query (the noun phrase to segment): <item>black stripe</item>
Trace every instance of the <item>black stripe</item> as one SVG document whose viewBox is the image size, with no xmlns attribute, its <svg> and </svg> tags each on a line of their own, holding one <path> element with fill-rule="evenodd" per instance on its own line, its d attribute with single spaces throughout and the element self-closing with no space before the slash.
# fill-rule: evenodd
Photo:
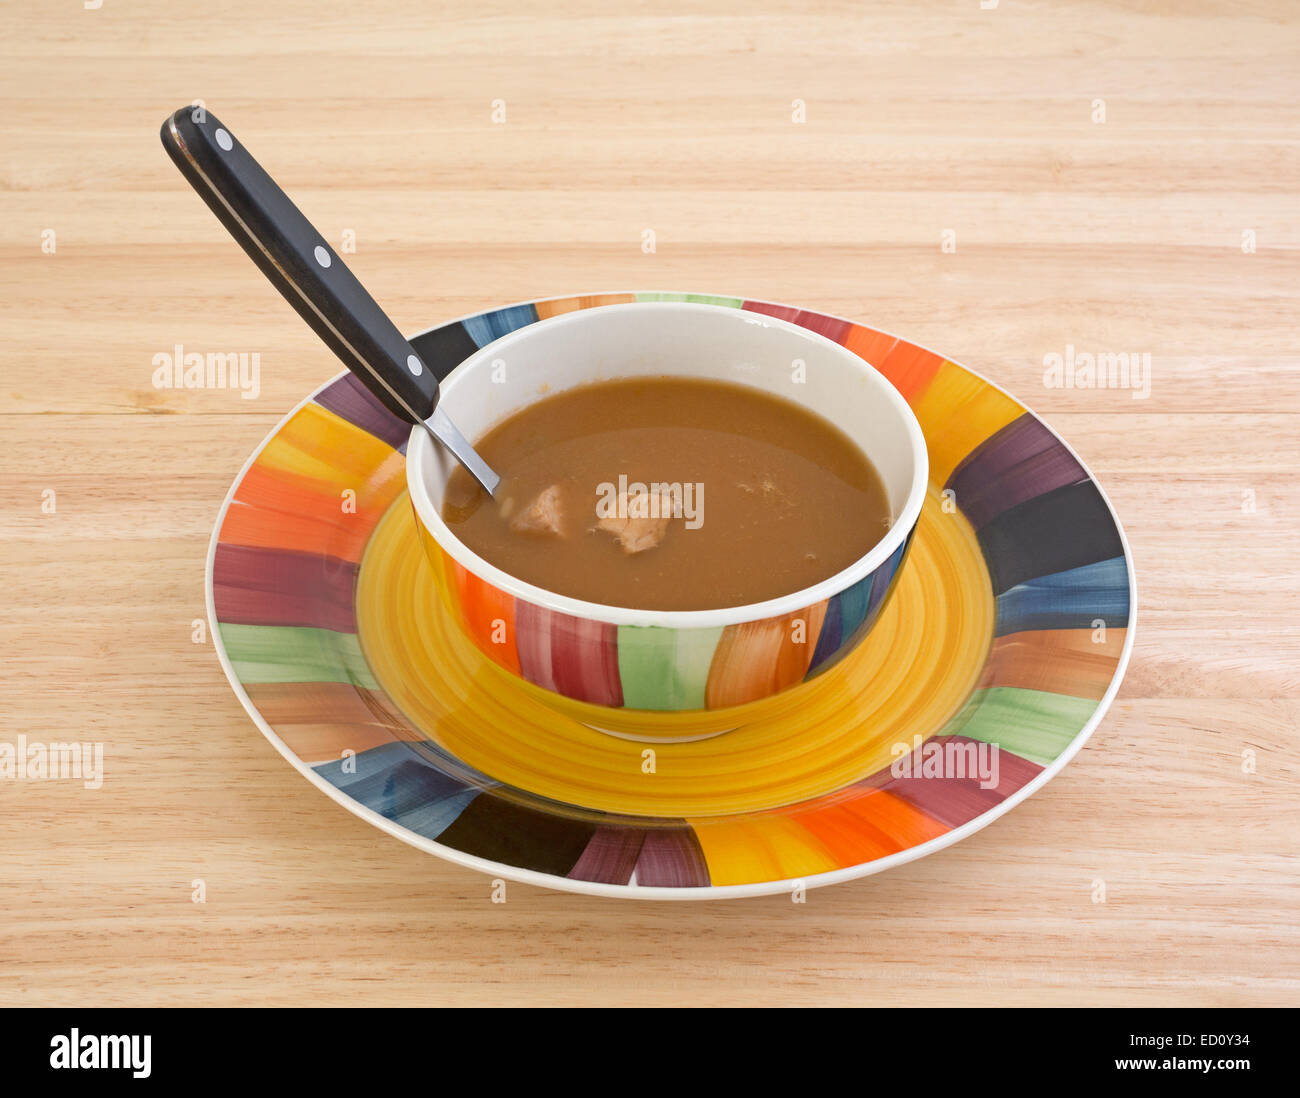
<svg viewBox="0 0 1300 1098">
<path fill-rule="evenodd" d="M 461 322 L 453 322 L 413 338 L 409 341 L 425 364 L 430 368 L 441 382 L 452 370 L 478 351 L 479 347 Z"/>
<path fill-rule="evenodd" d="M 1010 509 L 986 524 L 976 533 L 989 570 L 995 596 L 1024 581 L 1121 556 L 1124 548 L 1109 508 L 1093 482 L 1087 481 L 1054 490 Z"/>
<path fill-rule="evenodd" d="M 597 830 L 595 824 L 539 811 L 511 802 L 489 792 L 478 796 L 438 838 L 438 842 L 470 855 L 545 874 L 565 876 L 573 867 Z"/>
</svg>

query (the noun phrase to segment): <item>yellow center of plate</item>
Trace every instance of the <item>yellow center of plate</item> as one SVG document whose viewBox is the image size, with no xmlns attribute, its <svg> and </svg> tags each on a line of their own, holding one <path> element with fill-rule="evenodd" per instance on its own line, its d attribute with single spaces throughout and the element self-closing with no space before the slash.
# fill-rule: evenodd
<svg viewBox="0 0 1300 1098">
<path fill-rule="evenodd" d="M 831 793 L 890 765 L 894 746 L 936 734 L 975 689 L 991 643 L 995 615 L 990 583 L 973 530 L 959 513 L 944 511 L 932 486 L 896 590 L 866 641 L 828 671 L 771 699 L 701 718 L 701 729 L 741 726 L 713 738 L 689 742 L 639 743 L 598 732 L 582 722 L 600 723 L 600 708 L 566 700 L 516 678 L 481 654 L 446 609 L 416 531 L 412 508 L 403 492 L 374 532 L 362 562 L 357 590 L 358 632 L 366 659 L 381 688 L 431 740 L 492 779 L 562 803 L 613 813 L 675 818 L 763 811 Z M 628 713 L 649 738 L 680 727 L 680 714 Z"/>
</svg>

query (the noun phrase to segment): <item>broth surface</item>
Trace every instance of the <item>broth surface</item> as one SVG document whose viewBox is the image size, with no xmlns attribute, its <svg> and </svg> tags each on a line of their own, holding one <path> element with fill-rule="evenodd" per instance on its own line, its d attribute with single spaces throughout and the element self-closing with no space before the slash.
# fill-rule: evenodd
<svg viewBox="0 0 1300 1098">
<path fill-rule="evenodd" d="M 595 382 L 539 400 L 499 423 L 474 445 L 504 480 L 500 500 L 494 502 L 459 465 L 452 472 L 441 513 L 451 530 L 476 554 L 521 580 L 569 597 L 617 606 L 661 610 L 716 609 L 777 598 L 829 578 L 859 559 L 887 533 L 891 514 L 883 482 L 861 450 L 831 423 L 791 402 L 732 382 L 650 376 Z"/>
</svg>

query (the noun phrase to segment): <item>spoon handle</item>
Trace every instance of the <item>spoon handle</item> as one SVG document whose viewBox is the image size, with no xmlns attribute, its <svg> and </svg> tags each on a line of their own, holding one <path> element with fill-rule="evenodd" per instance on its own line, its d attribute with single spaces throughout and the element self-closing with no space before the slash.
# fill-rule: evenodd
<svg viewBox="0 0 1300 1098">
<path fill-rule="evenodd" d="M 162 123 L 161 138 L 166 150 L 183 175 L 259 268 L 323 341 L 391 412 L 415 424 L 430 418 L 438 401 L 438 379 L 331 247 L 255 159 L 212 114 L 200 108 L 183 107 Z"/>
</svg>

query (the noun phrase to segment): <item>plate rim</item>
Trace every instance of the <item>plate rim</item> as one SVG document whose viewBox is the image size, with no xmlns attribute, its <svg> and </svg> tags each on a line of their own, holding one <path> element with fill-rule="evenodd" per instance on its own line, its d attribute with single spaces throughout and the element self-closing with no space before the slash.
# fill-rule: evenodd
<svg viewBox="0 0 1300 1098">
<path fill-rule="evenodd" d="M 595 882 L 554 875 L 480 858 L 421 836 L 364 805 L 321 776 L 288 747 L 255 707 L 237 676 L 225 648 L 215 611 L 214 562 L 225 518 L 236 491 L 265 448 L 298 413 L 326 389 L 348 374 L 346 369 L 321 384 L 285 413 L 250 453 L 229 486 L 218 511 L 209 541 L 205 566 L 205 600 L 210 634 L 222 669 L 246 713 L 279 754 L 315 786 L 350 813 L 407 844 L 443 860 L 501 879 L 577 894 L 651 900 L 693 901 L 789 894 L 867 877 L 938 852 L 984 829 L 1046 785 L 1078 754 L 1107 714 L 1128 669 L 1136 634 L 1138 595 L 1136 572 L 1129 540 L 1108 493 L 1070 443 L 1014 394 L 953 358 L 887 330 L 822 311 L 759 298 L 688 291 L 614 290 L 551 295 L 473 311 L 425 328 L 406 338 L 414 339 L 444 327 L 500 311 L 557 300 L 646 294 L 724 298 L 807 312 L 871 330 L 911 344 L 961 368 L 1010 399 L 1043 426 L 1075 458 L 1106 505 L 1123 547 L 1129 592 L 1129 613 L 1125 639 L 1114 674 L 1091 716 L 1060 755 L 1016 791 L 972 820 L 915 846 L 856 865 L 798 878 L 729 885 L 651 886 Z"/>
</svg>

